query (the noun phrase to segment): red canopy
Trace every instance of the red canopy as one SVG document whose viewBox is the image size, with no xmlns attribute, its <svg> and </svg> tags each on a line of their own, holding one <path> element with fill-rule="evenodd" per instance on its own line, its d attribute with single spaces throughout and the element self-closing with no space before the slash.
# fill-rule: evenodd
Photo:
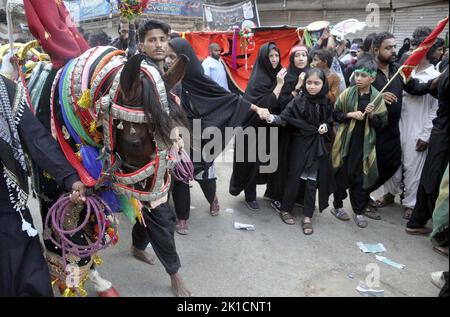
<svg viewBox="0 0 450 317">
<path fill-rule="evenodd" d="M 254 34 L 252 41 L 254 41 L 254 45 L 250 45 L 247 57 L 248 70 L 245 69 L 246 62 L 245 57 L 245 45 L 241 45 L 242 40 L 238 34 L 235 38 L 237 42 L 235 46 L 237 51 L 235 55 L 237 56 L 236 61 L 236 67 L 233 67 L 233 52 L 232 52 L 234 33 L 233 31 L 223 32 L 193 32 L 185 33 L 184 36 L 192 45 L 200 60 L 204 60 L 209 54 L 209 45 L 212 43 L 218 43 L 223 50 L 222 58 L 225 63 L 227 70 L 235 84 L 240 90 L 245 91 L 254 63 L 258 55 L 258 51 L 261 46 L 268 42 L 274 42 L 280 48 L 282 64 L 286 68 L 289 64 L 289 54 L 292 47 L 299 43 L 303 32 L 299 31 L 294 27 L 269 27 L 265 28 L 257 28 L 253 30 Z"/>
</svg>

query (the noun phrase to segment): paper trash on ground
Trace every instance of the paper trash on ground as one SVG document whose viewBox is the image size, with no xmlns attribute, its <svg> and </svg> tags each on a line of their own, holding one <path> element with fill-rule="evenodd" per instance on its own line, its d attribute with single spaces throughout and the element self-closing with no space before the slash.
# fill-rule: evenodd
<svg viewBox="0 0 450 317">
<path fill-rule="evenodd" d="M 363 297 L 384 297 L 384 290 L 377 290 L 369 288 L 369 287 L 362 282 L 360 282 L 356 289 Z"/>
<path fill-rule="evenodd" d="M 225 212 L 228 213 L 234 213 L 234 209 L 230 208 L 226 208 Z"/>
<path fill-rule="evenodd" d="M 382 243 L 374 244 L 365 244 L 362 242 L 358 242 L 357 245 L 361 250 L 362 252 L 367 253 L 377 253 L 386 252 L 386 250 L 383 244 Z"/>
<path fill-rule="evenodd" d="M 234 222 L 234 228 L 238 230 L 244 230 L 253 231 L 255 230 L 254 225 L 248 224 L 243 224 L 238 222 Z"/>
<path fill-rule="evenodd" d="M 377 255 L 375 256 L 377 260 L 394 267 L 399 269 L 403 269 L 407 266 L 406 265 L 397 263 L 387 258 L 382 256 Z"/>
</svg>

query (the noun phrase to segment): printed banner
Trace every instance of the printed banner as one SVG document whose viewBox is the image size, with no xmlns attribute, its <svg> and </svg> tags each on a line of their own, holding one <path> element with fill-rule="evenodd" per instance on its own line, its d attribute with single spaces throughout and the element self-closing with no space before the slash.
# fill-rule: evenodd
<svg viewBox="0 0 450 317">
<path fill-rule="evenodd" d="M 64 2 L 66 7 L 69 11 L 75 23 L 101 17 L 109 16 L 111 14 L 117 14 L 118 12 L 117 0 L 65 0 Z M 199 17 L 203 17 L 203 9 L 202 7 L 203 1 L 199 0 L 158 0 L 154 1 L 150 1 L 145 12 L 147 14 L 176 15 L 182 16 Z"/>
<path fill-rule="evenodd" d="M 211 31 L 224 31 L 236 28 L 243 29 L 247 27 L 251 28 L 260 26 L 259 17 L 256 0 L 250 0 L 231 6 L 225 6 L 227 7 L 208 5 L 204 4 L 203 8 L 206 25 Z"/>
</svg>

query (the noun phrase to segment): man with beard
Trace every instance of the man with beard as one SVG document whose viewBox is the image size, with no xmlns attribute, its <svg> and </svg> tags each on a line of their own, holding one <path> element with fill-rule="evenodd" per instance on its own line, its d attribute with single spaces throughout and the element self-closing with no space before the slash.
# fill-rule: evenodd
<svg viewBox="0 0 450 317">
<path fill-rule="evenodd" d="M 378 180 L 369 191 L 369 193 L 376 190 L 393 176 L 401 165 L 401 150 L 399 124 L 401 114 L 403 90 L 412 95 L 424 95 L 428 93 L 431 87 L 433 88 L 437 85 L 438 79 L 421 84 L 417 79 L 412 78 L 405 84 L 401 76 L 397 76 L 391 83 L 383 94 L 388 110 L 388 124 L 379 134 L 376 141 L 377 159 L 379 170 L 379 176 Z M 398 70 L 400 66 L 394 63 L 397 59 L 396 48 L 396 44 L 394 35 L 388 32 L 381 32 L 375 37 L 373 43 L 374 53 L 378 63 L 378 69 L 376 78 L 373 85 L 377 90 L 381 91 Z M 366 216 L 373 219 L 380 220 L 381 218 L 376 207 L 382 207 L 392 201 L 392 197 L 382 197 L 376 202 L 372 202 L 366 212 Z"/>
<path fill-rule="evenodd" d="M 128 46 L 129 32 L 129 23 L 121 21 L 118 29 L 119 37 L 113 40 L 111 44 L 111 46 L 113 46 L 117 48 L 122 50 L 126 50 Z"/>
<path fill-rule="evenodd" d="M 422 96 L 415 96 L 405 93 L 403 97 L 402 116 L 400 122 L 400 126 L 402 153 L 402 166 L 389 181 L 384 184 L 383 188 L 385 194 L 389 193 L 393 195 L 385 195 L 387 203 L 392 202 L 395 194 L 403 194 L 402 199 L 402 204 L 404 208 L 403 219 L 409 219 L 416 202 L 416 195 L 419 184 L 422 171 L 427 154 L 428 146 L 431 130 L 433 126 L 432 122 L 436 115 L 436 111 L 438 107 L 438 101 L 430 95 Z M 412 77 L 418 79 L 424 83 L 439 76 L 440 74 L 431 63 L 442 56 L 442 52 L 443 40 L 438 38 L 422 60 L 412 73 Z M 411 41 L 411 46 L 417 48 L 432 31 L 430 28 L 419 28 L 413 33 L 417 33 L 422 29 L 421 37 L 413 37 Z M 402 182 L 404 185 L 402 189 Z"/>
<path fill-rule="evenodd" d="M 209 48 L 210 55 L 203 61 L 202 65 L 206 75 L 210 77 L 217 83 L 226 90 L 229 91 L 227 76 L 225 68 L 220 59 L 220 46 L 216 43 L 212 43 Z"/>
</svg>

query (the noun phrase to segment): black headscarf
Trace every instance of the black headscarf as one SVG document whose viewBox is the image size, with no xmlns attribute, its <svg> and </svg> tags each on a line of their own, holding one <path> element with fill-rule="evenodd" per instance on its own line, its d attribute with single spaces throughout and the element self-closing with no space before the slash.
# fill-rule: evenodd
<svg viewBox="0 0 450 317">
<path fill-rule="evenodd" d="M 403 44 L 403 45 L 398 52 L 397 57 L 397 61 L 400 61 L 402 58 L 403 54 L 409 51 L 410 47 L 410 40 L 409 38 L 405 38 Z"/>
<path fill-rule="evenodd" d="M 244 96 L 245 99 L 261 107 L 268 108 L 272 106 L 272 93 L 277 83 L 276 77 L 281 68 L 281 63 L 274 69 L 270 61 L 269 56 L 270 51 L 274 49 L 280 54 L 279 48 L 272 41 L 261 46 L 248 83 Z"/>
<path fill-rule="evenodd" d="M 295 126 L 290 150 L 295 157 L 294 164 L 298 167 L 290 167 L 290 170 L 299 170 L 299 177 L 303 171 L 318 171 L 319 209 L 321 211 L 328 207 L 328 200 L 330 193 L 334 192 L 335 188 L 331 165 L 328 154 L 330 145 L 333 139 L 332 118 L 333 106 L 326 96 L 329 90 L 325 74 L 322 70 L 316 69 L 311 69 L 306 74 L 303 86 L 303 93 L 290 102 L 283 111 L 280 116 L 292 126 Z M 321 90 L 318 94 L 313 96 L 306 91 L 306 81 L 313 74 L 317 74 L 324 84 Z M 320 135 L 318 131 L 319 125 L 326 123 L 328 128 L 328 133 Z"/>
<path fill-rule="evenodd" d="M 181 83 L 182 87 L 181 98 L 181 102 L 186 113 L 189 119 L 197 118 L 201 118 L 203 122 L 203 126 L 215 126 L 221 128 L 228 126 L 233 127 L 241 125 L 245 116 L 249 111 L 251 103 L 247 101 L 235 94 L 231 93 L 226 90 L 205 74 L 201 63 L 197 57 L 195 52 L 189 42 L 182 38 L 173 38 L 169 44 L 178 55 L 184 55 L 189 58 L 189 62 L 187 66 L 186 73 Z"/>
<path fill-rule="evenodd" d="M 282 89 L 279 99 L 280 110 L 282 111 L 286 106 L 294 97 L 292 93 L 297 85 L 300 74 L 304 72 L 306 73 L 309 68 L 307 66 L 302 69 L 295 67 L 295 54 L 300 50 L 293 50 L 290 56 L 290 62 L 285 79 L 285 83 Z"/>
<path fill-rule="evenodd" d="M 202 130 L 208 127 L 217 127 L 223 132 L 226 127 L 237 127 L 242 126 L 244 121 L 249 113 L 254 113 L 250 111 L 251 103 L 238 95 L 228 92 L 209 77 L 204 74 L 204 70 L 193 49 L 189 42 L 182 38 L 173 38 L 169 44 L 177 55 L 185 55 L 190 59 L 183 79 L 181 83 L 181 104 L 190 122 L 192 129 L 193 119 L 201 119 L 201 126 Z M 196 175 L 203 171 L 204 178 L 209 174 L 205 172 L 213 165 L 211 161 L 206 162 L 201 155 L 201 162 L 194 162 L 194 174 Z M 199 151 L 203 152 L 204 145 L 208 143 L 212 138 L 200 140 L 201 144 L 201 149 L 191 147 L 191 157 L 196 157 L 195 152 Z M 225 133 L 222 133 L 222 149 L 230 141 Z"/>
<path fill-rule="evenodd" d="M 317 127 L 328 119 L 328 110 L 330 103 L 326 95 L 329 91 L 329 86 L 324 72 L 320 69 L 315 68 L 307 71 L 302 88 L 302 94 L 295 98 L 285 109 L 280 116 L 289 123 L 294 126 L 298 127 L 299 124 L 298 119 L 304 120 Z M 306 86 L 307 79 L 312 75 L 316 75 L 323 81 L 323 86 L 320 92 L 316 95 L 312 95 L 307 91 Z"/>
</svg>

